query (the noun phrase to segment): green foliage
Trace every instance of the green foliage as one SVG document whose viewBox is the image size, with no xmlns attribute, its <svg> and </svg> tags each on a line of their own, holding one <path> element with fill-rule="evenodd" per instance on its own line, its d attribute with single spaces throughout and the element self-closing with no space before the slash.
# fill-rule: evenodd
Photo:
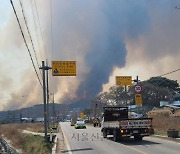
<svg viewBox="0 0 180 154">
<path fill-rule="evenodd" d="M 126 92 L 124 87 L 120 87 L 112 86 L 114 87 L 110 87 L 109 92 L 106 92 L 102 93 L 96 97 L 95 102 L 96 100 L 98 104 L 102 104 L 99 106 L 109 106 L 113 105 L 124 106 L 130 103 L 132 100 L 133 99 L 131 95 L 132 91 L 131 93 L 130 87 L 129 89 L 128 87 Z"/>
<path fill-rule="evenodd" d="M 159 106 L 159 102 L 162 101 L 170 101 L 172 98 L 172 92 L 167 88 L 161 87 L 151 84 L 150 84 L 147 82 L 146 82 L 142 84 L 143 89 L 142 93 L 143 101 L 143 105 L 152 106 Z"/>
<path fill-rule="evenodd" d="M 164 77 L 153 77 L 146 81 L 146 82 L 154 85 L 155 86 L 162 87 L 163 88 L 167 88 L 172 91 L 177 91 L 179 88 L 179 84 L 177 83 L 177 79 L 176 81 L 168 79 Z"/>
<path fill-rule="evenodd" d="M 51 123 L 49 124 L 48 133 L 52 132 L 53 133 L 58 133 L 58 129 L 59 131 L 58 127 L 58 123 Z"/>
<path fill-rule="evenodd" d="M 92 113 L 92 109 L 84 109 L 84 114 L 88 116 L 89 115 Z"/>
<path fill-rule="evenodd" d="M 180 92 L 176 94 L 173 96 L 173 101 L 180 101 Z"/>
<path fill-rule="evenodd" d="M 173 97 L 173 94 L 178 92 L 179 87 L 179 83 L 178 85 L 177 81 L 166 79 L 168 78 L 160 77 L 153 77 L 148 80 L 140 83 L 142 87 L 143 91 L 142 89 L 143 106 L 148 106 L 155 107 L 159 106 L 161 100 L 162 101 L 171 101 Z M 122 87 L 112 86 L 114 87 L 110 87 L 109 92 L 105 92 L 98 95 L 95 99 L 93 103 L 96 104 L 101 107 L 103 106 L 114 105 L 123 106 L 131 104 L 135 104 L 134 97 L 134 86 L 128 86 L 126 90 L 124 89 L 126 88 Z"/>
</svg>

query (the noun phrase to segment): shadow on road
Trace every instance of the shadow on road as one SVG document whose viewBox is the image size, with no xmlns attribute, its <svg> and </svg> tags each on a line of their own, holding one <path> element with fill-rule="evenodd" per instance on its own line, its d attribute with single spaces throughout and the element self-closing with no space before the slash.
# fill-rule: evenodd
<svg viewBox="0 0 180 154">
<path fill-rule="evenodd" d="M 125 139 L 121 139 L 123 140 L 116 142 L 119 143 L 126 145 L 145 145 L 143 146 L 150 145 L 154 145 L 161 144 L 161 143 L 150 141 L 148 141 L 144 139 L 141 141 L 134 140 L 134 138 L 123 138 Z M 111 138 L 110 140 L 112 140 Z"/>
<path fill-rule="evenodd" d="M 71 152 L 86 151 L 93 150 L 92 148 L 85 148 L 81 149 L 72 149 Z M 71 151 L 68 150 L 63 150 L 65 151 L 61 151 L 61 153 L 67 153 Z"/>
</svg>

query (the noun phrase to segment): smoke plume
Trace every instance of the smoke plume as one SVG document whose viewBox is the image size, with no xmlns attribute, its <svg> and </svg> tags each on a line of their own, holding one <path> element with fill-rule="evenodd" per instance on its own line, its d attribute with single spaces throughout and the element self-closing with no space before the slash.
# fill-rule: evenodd
<svg viewBox="0 0 180 154">
<path fill-rule="evenodd" d="M 75 60 L 77 63 L 77 77 L 50 77 L 50 92 L 55 92 L 55 101 L 59 103 L 70 103 L 82 99 L 92 100 L 97 94 L 103 90 L 103 85 L 113 81 L 115 75 L 125 75 L 122 73 L 127 72 L 131 75 L 132 73 L 136 75 L 140 72 L 149 76 L 151 73 L 162 73 L 173 66 L 179 66 L 174 60 L 179 58 L 179 51 L 180 33 L 179 29 L 180 23 L 178 19 L 179 15 L 175 7 L 178 2 L 177 0 L 150 0 L 82 0 L 64 0 L 52 1 L 52 26 L 51 23 L 51 18 L 50 1 L 38 0 L 36 2 L 44 40 L 44 46 L 40 39 L 40 51 L 44 53 L 45 48 L 50 65 L 51 60 Z M 0 47 L 2 55 L 0 57 L 1 62 L 0 66 L 3 70 L 11 69 L 11 74 L 4 75 L 7 79 L 8 87 L 12 86 L 16 94 L 12 95 L 5 105 L 7 109 L 18 108 L 35 104 L 42 102 L 42 90 L 39 84 L 28 55 L 14 15 L 11 7 L 9 7 L 10 12 L 7 16 L 8 22 L 3 22 L 4 26 L 0 25 L 0 30 L 3 37 L 0 38 Z M 39 27 L 35 28 L 30 3 L 23 0 L 26 15 L 32 36 L 33 40 L 36 40 L 35 29 L 39 31 Z M 25 95 L 29 97 L 23 97 L 19 102 L 17 96 Z M 4 87 L 5 80 L 1 78 L 1 87 Z M 5 60 L 2 58 L 4 54 L 9 57 Z M 35 10 L 35 3 L 33 2 L 32 8 Z M 20 14 L 20 8 L 18 8 L 18 14 Z M 26 27 L 22 23 L 24 31 Z M 52 37 L 51 34 L 51 25 L 52 27 Z M 7 65 L 2 67 L 5 62 Z M 21 22 L 22 22 L 22 16 L 20 16 Z M 35 44 L 37 49 L 37 40 Z M 29 39 L 26 40 L 30 43 Z"/>
</svg>

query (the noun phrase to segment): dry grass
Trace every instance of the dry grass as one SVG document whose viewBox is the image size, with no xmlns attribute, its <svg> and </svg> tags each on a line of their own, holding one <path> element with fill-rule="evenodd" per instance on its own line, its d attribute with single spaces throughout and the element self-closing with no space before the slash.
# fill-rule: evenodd
<svg viewBox="0 0 180 154">
<path fill-rule="evenodd" d="M 173 114 L 171 110 L 169 109 L 159 109 L 157 110 L 153 110 L 148 113 L 148 116 L 152 118 L 153 118 L 153 126 L 157 133 L 165 134 L 166 133 L 168 129 L 174 129 L 180 131 L 180 116 L 176 113 L 180 111 L 177 111 Z"/>
<path fill-rule="evenodd" d="M 22 134 L 20 132 L 18 126 L 17 128 L 17 124 L 7 124 L 5 125 L 0 125 L 0 135 L 4 134 L 3 135 L 8 139 L 11 140 L 12 144 L 13 142 L 13 146 L 15 146 L 23 143 L 24 141 L 22 137 Z"/>
<path fill-rule="evenodd" d="M 26 129 L 27 130 L 35 132 L 42 133 L 44 132 L 44 124 L 42 123 L 31 123 L 27 124 L 28 128 L 27 126 Z"/>
<path fill-rule="evenodd" d="M 153 119 L 153 127 L 160 130 L 164 130 L 173 129 L 180 130 L 180 117 L 171 117 L 155 116 L 151 116 Z"/>
<path fill-rule="evenodd" d="M 23 134 L 23 136 L 26 142 L 25 143 L 21 145 L 21 147 L 23 150 L 25 154 L 46 154 L 51 153 L 52 145 L 53 144 L 47 144 L 44 142 L 44 138 L 40 136 L 35 136 L 31 134 Z"/>
<path fill-rule="evenodd" d="M 43 128 L 43 124 L 39 123 L 22 123 L 20 124 L 10 124 L 0 125 L 0 135 L 2 135 L 2 134 L 9 140 L 10 140 L 13 146 L 18 149 L 22 149 L 23 153 L 28 154 L 45 154 L 49 153 L 51 146 L 52 145 L 46 144 L 45 145 L 44 139 L 43 137 L 31 135 L 32 134 L 22 134 L 22 132 L 21 130 L 25 129 L 31 131 L 38 132 L 42 132 Z"/>
</svg>

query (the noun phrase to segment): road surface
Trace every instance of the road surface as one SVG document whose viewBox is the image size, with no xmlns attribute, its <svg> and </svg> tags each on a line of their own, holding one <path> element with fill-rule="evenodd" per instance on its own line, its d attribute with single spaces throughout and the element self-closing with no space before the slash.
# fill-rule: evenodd
<svg viewBox="0 0 180 154">
<path fill-rule="evenodd" d="M 180 152 L 180 143 L 175 143 L 177 142 L 151 137 L 145 137 L 144 136 L 143 141 L 134 141 L 133 138 L 127 139 L 120 142 L 115 142 L 110 139 L 103 139 L 101 135 L 100 128 L 95 128 L 91 126 L 87 126 L 87 129 L 75 129 L 74 126 L 70 126 L 70 122 L 61 122 L 60 124 L 63 132 L 65 136 L 64 141 L 65 139 L 66 146 L 62 152 L 62 153 L 73 154 L 179 154 Z"/>
</svg>

